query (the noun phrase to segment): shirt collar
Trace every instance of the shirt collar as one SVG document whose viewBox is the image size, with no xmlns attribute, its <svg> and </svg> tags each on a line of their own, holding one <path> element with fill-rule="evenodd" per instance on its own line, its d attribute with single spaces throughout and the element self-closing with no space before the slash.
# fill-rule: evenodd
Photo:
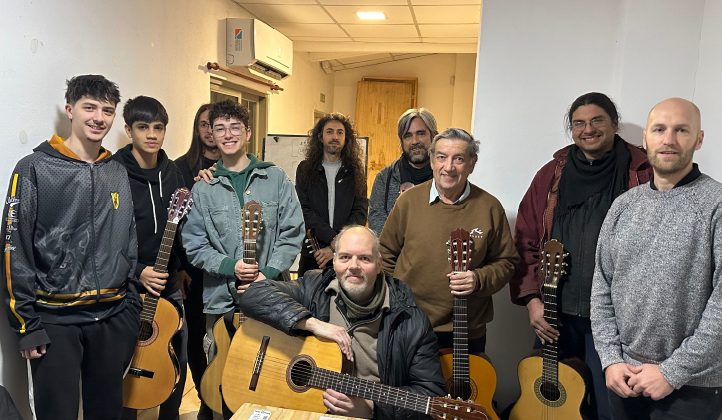
<svg viewBox="0 0 722 420">
<path fill-rule="evenodd" d="M 429 195 L 429 205 L 440 199 L 435 183 L 435 179 L 432 179 L 432 182 Z M 469 197 L 470 193 L 470 183 L 467 179 L 465 188 L 461 196 L 452 204 L 460 204 L 464 200 Z"/>
</svg>

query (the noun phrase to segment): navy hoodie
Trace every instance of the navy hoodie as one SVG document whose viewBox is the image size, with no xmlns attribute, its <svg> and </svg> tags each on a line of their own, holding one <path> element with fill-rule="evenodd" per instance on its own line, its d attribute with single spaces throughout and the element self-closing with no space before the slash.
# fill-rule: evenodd
<svg viewBox="0 0 722 420">
<path fill-rule="evenodd" d="M 144 169 L 140 167 L 132 153 L 132 144 L 129 144 L 113 155 L 113 159 L 123 165 L 127 170 L 131 188 L 138 241 L 138 261 L 136 267 L 136 274 L 139 279 L 140 274 L 145 267 L 154 265 L 166 225 L 171 195 L 178 188 L 184 186 L 182 174 L 175 164 L 169 159 L 164 151 L 160 150 L 158 156 L 157 167 L 150 169 Z M 177 234 L 169 264 L 168 271 L 171 275 L 161 295 L 167 297 L 181 286 L 175 281 L 174 274 L 179 268 L 178 250 L 180 246 L 180 240 Z M 141 292 L 146 290 L 141 286 Z"/>
</svg>

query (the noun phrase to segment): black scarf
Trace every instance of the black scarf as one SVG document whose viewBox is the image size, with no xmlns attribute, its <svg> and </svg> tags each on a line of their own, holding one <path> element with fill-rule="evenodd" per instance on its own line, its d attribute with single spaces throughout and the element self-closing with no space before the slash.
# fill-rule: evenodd
<svg viewBox="0 0 722 420">
<path fill-rule="evenodd" d="M 404 153 L 400 159 L 400 173 L 401 183 L 410 182 L 415 185 L 425 182 L 432 178 L 433 174 L 429 163 L 421 168 L 417 168 L 413 167 Z"/>
<path fill-rule="evenodd" d="M 569 151 L 568 162 L 563 171 L 559 184 L 559 192 L 557 208 L 562 212 L 583 203 L 594 194 L 605 192 L 604 196 L 608 197 L 610 203 L 605 203 L 609 207 L 614 199 L 627 189 L 628 173 L 631 157 L 623 139 L 615 134 L 613 149 L 601 158 L 592 162 L 585 158 L 582 151 L 574 144 Z M 611 191 L 602 191 L 609 188 Z"/>
<path fill-rule="evenodd" d="M 386 284 L 383 276 L 378 276 L 374 286 L 374 294 L 370 302 L 364 305 L 357 304 L 350 298 L 339 284 L 339 295 L 343 304 L 338 306 L 343 311 L 351 324 L 357 321 L 367 319 L 373 317 L 381 307 L 384 301 L 386 293 Z"/>
</svg>

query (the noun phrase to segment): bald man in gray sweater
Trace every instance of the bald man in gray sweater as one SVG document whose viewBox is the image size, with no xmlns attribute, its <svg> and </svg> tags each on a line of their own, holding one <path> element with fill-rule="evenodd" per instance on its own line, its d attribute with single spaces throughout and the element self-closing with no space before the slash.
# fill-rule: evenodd
<svg viewBox="0 0 722 420">
<path fill-rule="evenodd" d="M 694 151 L 700 149 L 704 138 L 699 109 L 691 102 L 676 97 L 658 103 L 650 112 L 644 134 L 644 144 L 655 175 L 652 182 L 629 190 L 615 201 L 607 214 L 599 237 L 591 299 L 591 322 L 595 345 L 604 368 L 614 419 L 718 419 L 722 411 L 722 233 L 722 184 L 701 173 L 692 160 Z"/>
</svg>

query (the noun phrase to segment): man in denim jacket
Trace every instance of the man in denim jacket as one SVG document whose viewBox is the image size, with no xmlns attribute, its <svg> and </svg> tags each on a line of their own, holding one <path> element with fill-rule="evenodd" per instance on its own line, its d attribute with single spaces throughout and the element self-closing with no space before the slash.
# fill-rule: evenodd
<svg viewBox="0 0 722 420">
<path fill-rule="evenodd" d="M 247 145 L 251 135 L 248 110 L 235 102 L 225 101 L 213 105 L 209 114 L 214 138 L 221 153 L 214 176 L 209 182 L 198 181 L 192 189 L 194 205 L 182 230 L 182 239 L 190 262 L 197 267 L 204 270 L 203 285 L 204 314 L 206 314 L 207 346 L 212 342 L 212 327 L 217 319 L 233 310 L 237 298 L 236 293 L 241 293 L 254 281 L 265 279 L 280 279 L 285 277 L 295 258 L 300 252 L 305 231 L 302 211 L 293 186 L 283 170 L 268 162 L 263 162 L 247 152 Z M 262 206 L 262 227 L 256 241 L 255 263 L 249 264 L 243 261 L 242 207 L 250 201 L 255 201 Z"/>
</svg>

